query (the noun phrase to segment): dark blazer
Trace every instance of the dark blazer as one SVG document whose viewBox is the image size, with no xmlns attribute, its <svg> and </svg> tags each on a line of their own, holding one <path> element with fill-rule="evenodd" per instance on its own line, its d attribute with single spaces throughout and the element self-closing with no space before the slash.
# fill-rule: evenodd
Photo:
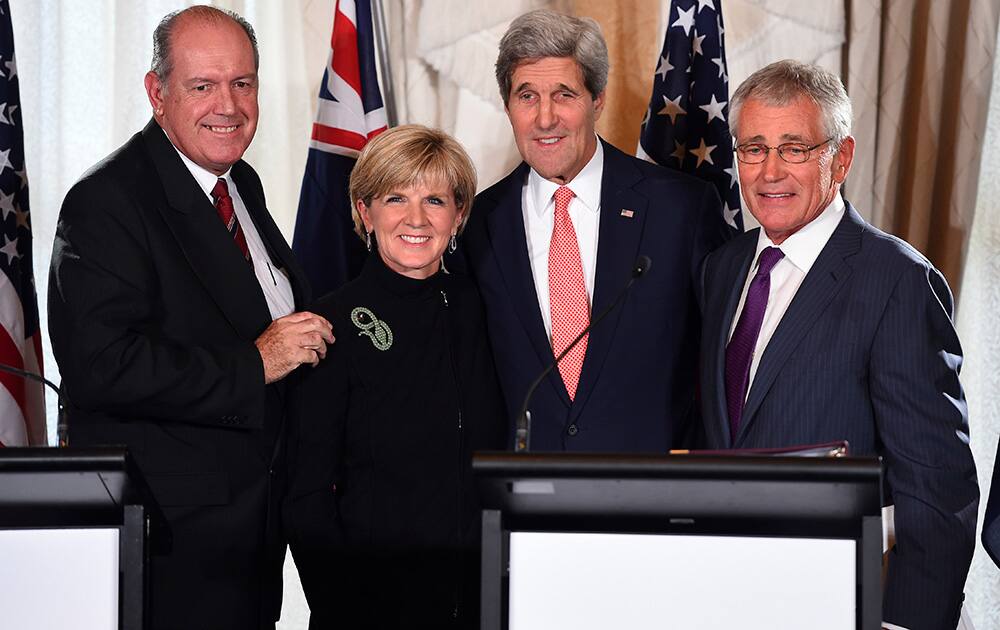
<svg viewBox="0 0 1000 630">
<path fill-rule="evenodd" d="M 1000 445 L 999 443 L 992 476 L 989 495 L 985 512 L 981 537 L 983 547 L 996 565 L 1000 568 L 1000 464 Z"/>
<path fill-rule="evenodd" d="M 571 403 L 558 371 L 554 369 L 532 397 L 532 451 L 665 452 L 679 443 L 696 411 L 694 395 L 700 320 L 695 293 L 697 271 L 705 255 L 729 236 L 715 188 L 702 181 L 626 155 L 605 142 L 596 275 L 591 313 L 596 316 L 613 301 L 625 284 L 638 255 L 649 255 L 653 263 L 650 272 L 635 284 L 625 301 L 591 332 L 576 399 Z M 521 192 L 530 168 L 523 164 L 476 198 L 461 246 L 486 305 L 489 332 L 512 427 L 529 385 L 554 358 L 540 312 L 527 251 Z"/>
<path fill-rule="evenodd" d="M 704 272 L 704 325 L 701 356 L 702 413 L 708 449 L 778 447 L 847 440 L 853 455 L 881 455 L 891 502 L 895 505 L 896 545 L 890 553 L 882 619 L 911 630 L 954 628 L 958 621 L 963 587 L 973 551 L 978 501 L 976 473 L 968 442 L 967 409 L 959 379 L 962 350 L 952 322 L 953 298 L 945 280 L 930 262 L 905 242 L 867 225 L 848 203 L 844 216 L 802 283 L 765 350 L 749 392 L 738 435 L 733 438 L 728 427 L 724 373 L 727 338 L 756 247 L 759 229 L 746 233 L 708 257 Z"/>
<path fill-rule="evenodd" d="M 52 258 L 49 299 L 50 335 L 70 406 L 70 439 L 72 445 L 127 444 L 168 518 L 173 541 L 172 553 L 152 559 L 152 628 L 253 628 L 269 625 L 280 611 L 281 570 L 284 551 L 277 510 L 282 484 L 283 385 L 264 386 L 263 363 L 253 342 L 272 321 L 259 284 L 211 205 L 156 122 L 152 123 L 88 173 L 68 193 L 61 209 Z M 273 260 L 289 274 L 298 304 L 305 300 L 305 281 L 288 247 L 267 211 L 260 179 L 242 160 L 233 166 L 231 175 Z"/>
</svg>

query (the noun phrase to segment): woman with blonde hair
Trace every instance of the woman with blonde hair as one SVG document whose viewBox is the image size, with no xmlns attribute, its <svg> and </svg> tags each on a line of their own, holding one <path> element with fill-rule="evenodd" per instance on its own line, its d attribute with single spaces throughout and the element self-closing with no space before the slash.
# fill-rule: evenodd
<svg viewBox="0 0 1000 630">
<path fill-rule="evenodd" d="M 349 180 L 356 230 L 371 252 L 359 278 L 315 304 L 313 311 L 332 320 L 338 341 L 316 369 L 300 370 L 290 395 L 290 438 L 291 486 L 286 511 L 290 543 L 312 614 L 309 628 L 472 628 L 478 625 L 478 548 L 479 514 L 470 467 L 472 451 L 504 447 L 504 412 L 487 338 L 480 297 L 470 279 L 444 271 L 441 260 L 468 218 L 476 188 L 475 168 L 460 144 L 443 132 L 416 124 L 392 128 L 371 141 L 362 153 Z"/>
</svg>

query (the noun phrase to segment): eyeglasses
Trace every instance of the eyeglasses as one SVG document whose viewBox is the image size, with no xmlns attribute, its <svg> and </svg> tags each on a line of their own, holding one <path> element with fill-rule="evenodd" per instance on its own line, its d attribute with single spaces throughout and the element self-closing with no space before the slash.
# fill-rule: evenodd
<svg viewBox="0 0 1000 630">
<path fill-rule="evenodd" d="M 809 160 L 812 151 L 831 141 L 834 138 L 829 138 L 813 146 L 793 142 L 785 143 L 773 147 L 760 143 L 750 143 L 739 145 L 735 148 L 736 155 L 739 161 L 748 164 L 758 164 L 765 161 L 770 150 L 776 150 L 780 158 L 786 162 L 796 164 L 803 163 Z"/>
</svg>

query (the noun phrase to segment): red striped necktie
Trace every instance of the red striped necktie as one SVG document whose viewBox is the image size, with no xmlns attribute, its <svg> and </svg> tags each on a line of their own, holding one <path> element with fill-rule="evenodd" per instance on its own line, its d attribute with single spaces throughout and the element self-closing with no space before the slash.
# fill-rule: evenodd
<svg viewBox="0 0 1000 630">
<path fill-rule="evenodd" d="M 246 238 L 235 212 L 232 198 L 229 193 L 226 179 L 219 178 L 212 191 L 212 195 L 216 209 L 220 218 L 246 260 L 250 262 L 250 254 Z"/>
</svg>

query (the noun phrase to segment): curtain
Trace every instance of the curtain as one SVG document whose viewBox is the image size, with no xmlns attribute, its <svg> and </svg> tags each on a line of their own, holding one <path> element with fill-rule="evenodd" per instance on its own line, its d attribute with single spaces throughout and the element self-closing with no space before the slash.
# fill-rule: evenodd
<svg viewBox="0 0 1000 630">
<path fill-rule="evenodd" d="M 860 148 L 869 145 L 870 151 L 858 151 L 847 186 L 848 198 L 868 212 L 874 224 L 910 242 L 940 269 L 956 292 L 960 289 L 962 265 L 974 214 L 981 150 L 991 83 L 1000 2 L 996 0 L 914 0 L 910 2 L 890 2 L 882 0 L 849 0 L 849 41 L 846 53 L 846 84 L 855 106 L 855 134 Z"/>
</svg>

